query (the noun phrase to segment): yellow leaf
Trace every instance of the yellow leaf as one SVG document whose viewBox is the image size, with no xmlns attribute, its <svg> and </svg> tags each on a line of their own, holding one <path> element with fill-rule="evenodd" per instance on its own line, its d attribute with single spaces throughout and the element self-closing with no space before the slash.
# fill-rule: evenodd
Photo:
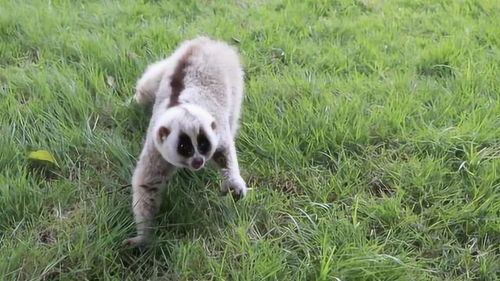
<svg viewBox="0 0 500 281">
<path fill-rule="evenodd" d="M 36 160 L 47 161 L 52 163 L 59 167 L 59 165 L 51 153 L 45 150 L 37 150 L 39 151 L 34 151 L 29 153 L 28 158 L 31 159 Z"/>
</svg>

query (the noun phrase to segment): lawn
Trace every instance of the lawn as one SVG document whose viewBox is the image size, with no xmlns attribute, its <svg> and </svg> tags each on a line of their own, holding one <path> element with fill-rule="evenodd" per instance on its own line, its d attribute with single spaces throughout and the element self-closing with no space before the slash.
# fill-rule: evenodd
<svg viewBox="0 0 500 281">
<path fill-rule="evenodd" d="M 403 280 L 500 280 L 500 3 L 496 0 L 442 0 L 172 1 L 16 1 L 0 0 L 0 280 Z M 135 234 L 131 205 L 130 178 L 149 119 L 149 110 L 131 101 L 136 80 L 148 64 L 169 55 L 181 41 L 198 35 L 208 35 L 237 45 L 245 65 L 246 79 L 244 110 L 237 146 L 242 174 L 252 189 L 246 198 L 237 202 L 218 195 L 220 177 L 214 169 L 179 173 L 170 184 L 157 223 L 156 238 L 148 249 L 140 250 L 121 247 L 122 240 Z M 29 152 L 42 149 L 50 151 L 59 165 L 27 159 Z"/>
</svg>

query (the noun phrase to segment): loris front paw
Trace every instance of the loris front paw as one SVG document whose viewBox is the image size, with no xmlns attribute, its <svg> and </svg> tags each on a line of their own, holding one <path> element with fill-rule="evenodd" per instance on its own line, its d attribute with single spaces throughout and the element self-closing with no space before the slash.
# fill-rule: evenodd
<svg viewBox="0 0 500 281">
<path fill-rule="evenodd" d="M 221 188 L 221 195 L 225 196 L 230 190 L 232 196 L 234 200 L 237 200 L 245 196 L 247 191 L 247 187 L 245 182 L 241 176 L 237 175 L 238 176 L 233 176 L 223 180 Z"/>
<path fill-rule="evenodd" d="M 148 244 L 148 239 L 144 236 L 137 236 L 135 237 L 129 238 L 124 240 L 122 243 L 122 245 L 131 247 L 135 248 L 138 247 L 142 247 Z"/>
</svg>

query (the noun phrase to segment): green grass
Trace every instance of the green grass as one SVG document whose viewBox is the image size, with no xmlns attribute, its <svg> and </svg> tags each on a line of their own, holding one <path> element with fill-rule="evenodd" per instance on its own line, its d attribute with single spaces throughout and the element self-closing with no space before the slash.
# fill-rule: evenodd
<svg viewBox="0 0 500 281">
<path fill-rule="evenodd" d="M 499 280 L 500 268 L 500 3 L 496 0 L 436 0 L 182 1 L 14 1 L 0 0 L 0 280 Z M 130 102 L 134 85 L 146 65 L 168 55 L 180 42 L 202 33 L 237 44 L 246 66 L 246 97 L 238 147 L 243 176 L 253 189 L 246 199 L 235 203 L 228 197 L 218 197 L 219 176 L 213 169 L 199 173 L 181 172 L 168 189 L 152 247 L 142 251 L 121 248 L 120 241 L 134 234 L 129 181 L 149 118 L 148 110 Z M 28 161 L 27 153 L 43 148 L 53 153 L 61 167 L 50 167 Z"/>
</svg>

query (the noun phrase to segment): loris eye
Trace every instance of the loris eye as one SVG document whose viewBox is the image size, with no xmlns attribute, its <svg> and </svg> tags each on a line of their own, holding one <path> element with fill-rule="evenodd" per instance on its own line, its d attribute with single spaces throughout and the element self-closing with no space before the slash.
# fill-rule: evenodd
<svg viewBox="0 0 500 281">
<path fill-rule="evenodd" d="M 201 154 L 205 154 L 209 152 L 211 148 L 211 144 L 210 142 L 203 132 L 202 132 L 198 135 L 197 140 L 198 146 L 198 150 Z"/>
<path fill-rule="evenodd" d="M 179 144 L 178 142 L 177 152 L 181 155 L 185 157 L 190 157 L 194 155 L 194 148 L 192 144 L 191 140 L 189 136 L 183 133 L 179 136 Z"/>
</svg>

